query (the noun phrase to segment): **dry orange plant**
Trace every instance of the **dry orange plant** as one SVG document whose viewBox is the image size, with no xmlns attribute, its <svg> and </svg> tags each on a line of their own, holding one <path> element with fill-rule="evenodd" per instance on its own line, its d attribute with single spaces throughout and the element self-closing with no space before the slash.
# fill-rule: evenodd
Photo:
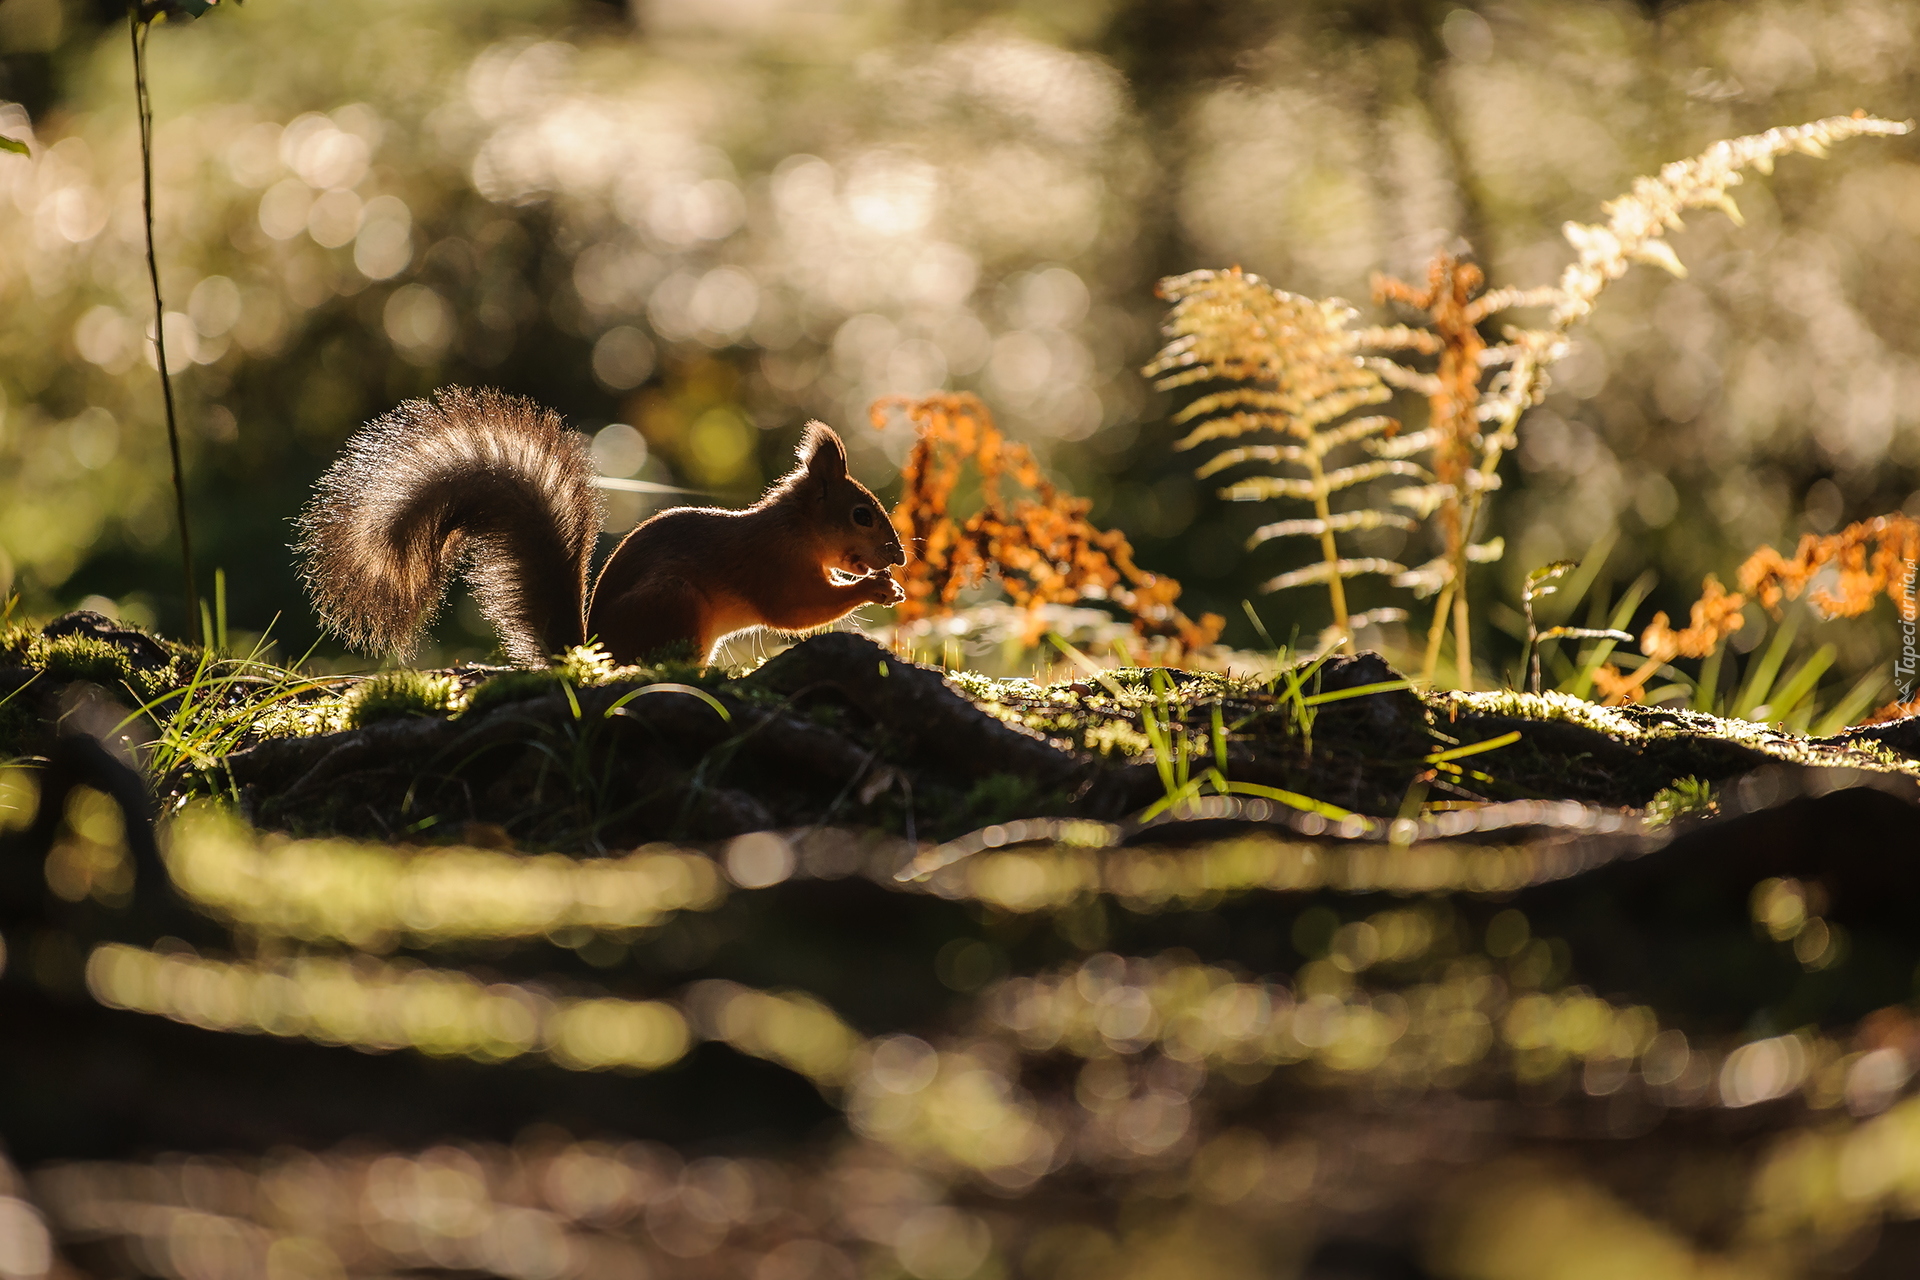
<svg viewBox="0 0 1920 1280">
<path fill-rule="evenodd" d="M 1688 627 L 1675 631 L 1665 611 L 1656 613 L 1638 639 L 1643 662 L 1635 671 L 1624 674 L 1612 664 L 1601 664 L 1594 669 L 1594 681 L 1609 706 L 1640 700 L 1648 679 L 1662 666 L 1680 657 L 1705 659 L 1714 654 L 1721 644 L 1745 625 L 1743 611 L 1747 597 L 1739 593 L 1728 593 L 1715 575 L 1709 574 L 1704 578 L 1701 596 L 1691 607 Z"/>
<path fill-rule="evenodd" d="M 903 493 L 890 518 L 910 554 L 901 575 L 907 598 L 895 608 L 901 623 L 950 614 L 961 592 L 995 574 L 1012 601 L 1028 610 L 1026 644 L 1037 643 L 1046 629 L 1041 606 L 1091 599 L 1111 601 L 1131 616 L 1140 637 L 1169 637 L 1176 650 L 1164 662 L 1215 643 L 1225 623 L 1218 614 L 1191 620 L 1174 605 L 1182 590 L 1177 580 L 1138 569 L 1127 537 L 1119 530 L 1099 530 L 1086 519 L 1092 501 L 1064 493 L 1049 481 L 1026 446 L 1005 440 L 982 401 L 968 393 L 891 397 L 876 400 L 870 411 L 873 426 L 884 429 L 893 410 L 903 412 L 916 428 L 917 439 L 902 469 Z M 978 475 L 980 507 L 962 518 L 951 510 L 955 492 L 969 463 Z M 1031 495 L 1006 499 L 1002 481 L 1018 485 Z"/>
<path fill-rule="evenodd" d="M 1792 556 L 1784 556 L 1769 544 L 1753 552 L 1738 570 L 1741 593 L 1728 593 L 1713 574 L 1707 575 L 1687 628 L 1673 631 L 1665 612 L 1657 613 L 1638 639 L 1643 663 L 1629 674 L 1608 663 L 1594 668 L 1594 682 L 1610 705 L 1641 700 L 1651 674 L 1677 658 L 1713 658 L 1721 643 L 1742 627 L 1744 604 L 1752 597 L 1778 618 L 1782 602 L 1806 595 L 1810 607 L 1822 618 L 1856 617 L 1868 611 L 1882 594 L 1894 602 L 1902 617 L 1913 622 L 1915 610 L 1908 573 L 1920 556 L 1920 521 L 1898 513 L 1853 523 L 1831 535 L 1804 535 Z M 1868 723 L 1920 713 L 1920 698 L 1911 703 L 1891 703 L 1874 713 Z"/>
<path fill-rule="evenodd" d="M 1851 617 L 1864 613 L 1882 593 L 1904 610 L 1908 606 L 1901 593 L 1906 565 L 1920 558 L 1920 522 L 1898 512 L 1851 524 L 1831 536 L 1804 535 L 1792 557 L 1784 557 L 1770 545 L 1756 550 L 1739 569 L 1740 584 L 1770 610 L 1777 610 L 1781 599 L 1796 599 L 1829 564 L 1836 567 L 1833 586 L 1814 589 L 1807 599 L 1824 618 Z"/>
<path fill-rule="evenodd" d="M 1895 513 L 1850 524 L 1832 535 L 1804 535 L 1792 557 L 1784 557 L 1770 545 L 1759 548 L 1741 566 L 1738 577 L 1743 588 L 1776 614 L 1781 600 L 1798 598 L 1829 565 L 1835 570 L 1831 586 L 1816 586 L 1808 595 L 1808 602 L 1823 618 L 1854 617 L 1865 613 L 1882 593 L 1892 600 L 1901 617 L 1911 624 L 1915 619 L 1914 583 L 1907 575 L 1920 556 L 1920 521 Z M 1867 724 L 1920 713 L 1920 697 L 1908 703 L 1892 702 L 1881 708 L 1867 719 Z"/>
</svg>

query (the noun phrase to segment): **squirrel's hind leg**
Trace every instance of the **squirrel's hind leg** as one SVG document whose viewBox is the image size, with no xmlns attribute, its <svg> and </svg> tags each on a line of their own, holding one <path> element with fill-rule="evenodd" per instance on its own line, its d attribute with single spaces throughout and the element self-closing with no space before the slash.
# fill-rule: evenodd
<svg viewBox="0 0 1920 1280">
<path fill-rule="evenodd" d="M 606 600 L 596 595 L 588 621 L 588 631 L 619 665 L 633 664 L 676 645 L 692 645 L 696 660 L 705 661 L 716 636 L 709 635 L 706 602 L 691 584 L 677 577 L 641 583 Z"/>
</svg>

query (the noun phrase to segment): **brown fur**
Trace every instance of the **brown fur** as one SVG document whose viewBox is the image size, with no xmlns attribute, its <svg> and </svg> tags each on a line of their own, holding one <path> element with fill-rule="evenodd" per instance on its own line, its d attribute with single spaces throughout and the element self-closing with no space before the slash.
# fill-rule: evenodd
<svg viewBox="0 0 1920 1280">
<path fill-rule="evenodd" d="M 438 609 L 452 574 L 463 573 L 513 661 L 527 665 L 584 640 L 584 608 L 588 563 L 600 522 L 600 501 L 590 482 L 595 469 L 580 436 L 565 429 L 558 415 L 520 397 L 458 387 L 441 389 L 429 400 L 409 401 L 355 433 L 334 465 L 318 480 L 314 498 L 298 522 L 303 575 L 324 621 L 356 647 L 407 653 Z"/>
<path fill-rule="evenodd" d="M 895 604 L 902 592 L 885 569 L 905 558 L 878 499 L 847 473 L 844 447 L 831 428 L 809 423 L 797 467 L 748 509 L 678 508 L 660 513 L 634 530 L 606 564 L 588 602 L 587 571 L 601 516 L 585 442 L 533 402 L 492 391 L 446 388 L 429 401 L 409 401 L 353 436 L 300 519 L 302 570 L 323 620 L 357 647 L 406 651 L 437 609 L 452 574 L 463 573 L 513 661 L 529 666 L 592 636 L 623 664 L 683 641 L 705 658 L 724 635 L 758 625 L 794 632 L 827 625 L 864 603 Z"/>
<path fill-rule="evenodd" d="M 848 474 L 843 443 L 829 427 L 810 423 L 800 450 L 800 465 L 748 509 L 678 508 L 657 514 L 632 531 L 603 568 L 593 594 L 587 628 L 617 661 L 626 662 L 678 640 L 691 639 L 703 657 L 726 635 L 761 624 L 781 631 L 803 631 L 825 626 L 864 603 L 896 604 L 904 594 L 885 569 L 904 562 L 904 554 L 884 509 L 871 492 Z M 867 526 L 855 522 L 861 510 L 872 520 Z M 830 570 L 852 577 L 836 583 Z"/>
</svg>

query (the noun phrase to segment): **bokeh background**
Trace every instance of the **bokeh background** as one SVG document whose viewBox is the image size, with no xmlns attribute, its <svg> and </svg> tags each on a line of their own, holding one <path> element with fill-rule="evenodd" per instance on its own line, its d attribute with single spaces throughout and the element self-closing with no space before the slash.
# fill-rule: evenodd
<svg viewBox="0 0 1920 1280">
<path fill-rule="evenodd" d="M 1505 3 L 933 3 L 928 0 L 333 0 L 323 5 L 256 0 L 153 34 L 160 246 L 204 593 L 224 568 L 234 629 L 273 632 L 296 655 L 319 637 L 290 566 L 288 521 L 347 432 L 397 402 L 448 382 L 495 384 L 549 402 L 595 436 L 601 469 L 746 500 L 782 468 L 804 419 L 820 415 L 848 435 L 859 472 L 885 492 L 908 435 L 868 427 L 865 406 L 881 393 L 971 388 L 1155 568 L 1186 582 L 1188 611 L 1227 614 L 1230 643 L 1258 643 L 1238 604 L 1308 549 L 1243 543 L 1271 511 L 1220 502 L 1171 445 L 1168 403 L 1137 372 L 1158 346 L 1157 277 L 1237 263 L 1292 291 L 1367 301 L 1371 271 L 1417 278 L 1433 250 L 1471 244 L 1495 284 L 1546 284 L 1570 257 L 1558 229 L 1659 165 L 1725 137 L 1856 109 L 1904 118 L 1920 72 L 1920 10 L 1900 0 L 1647 4 L 1522 0 Z M 1522 435 L 1490 528 L 1510 550 L 1475 586 L 1490 653 L 1511 653 L 1520 575 L 1619 535 L 1600 590 L 1654 567 L 1662 582 L 1646 609 L 1684 610 L 1708 570 L 1729 579 L 1746 551 L 1905 506 L 1920 483 L 1919 153 L 1913 140 L 1867 140 L 1820 161 L 1795 157 L 1737 190 L 1747 226 L 1707 213 L 1674 239 L 1690 278 L 1641 268 L 1610 292 Z M 0 154 L 0 578 L 38 614 L 90 600 L 177 633 L 182 623 L 142 246 L 129 51 L 120 7 L 104 0 L 0 0 L 0 132 L 32 141 L 32 158 Z M 1842 644 L 1835 683 L 1890 661 L 1892 616 L 1839 624 L 1802 639 Z M 1328 620 L 1323 592 L 1259 599 L 1272 634 L 1312 636 Z M 430 659 L 485 655 L 493 642 L 471 606 L 456 606 Z M 1431 551 L 1388 529 L 1357 540 L 1357 553 L 1421 562 Z M 610 536 L 646 514 L 651 497 L 612 495 Z M 1369 585 L 1363 604 L 1406 603 L 1401 592 Z M 1762 638 L 1758 610 L 1737 648 Z"/>
<path fill-rule="evenodd" d="M 0 1277 L 157 1274 L 189 1280 L 339 1280 L 343 1275 L 752 1276 L 755 1280 L 1466 1277 L 1911 1275 L 1920 1246 L 1920 1136 L 1910 891 L 1867 888 L 1832 915 L 1814 872 L 1765 860 L 1824 831 L 1878 869 L 1903 838 L 1802 808 L 1790 822 L 1761 811 L 1719 845 L 1521 892 L 1408 898 L 1318 870 L 1321 846 L 1125 853 L 1103 895 L 1016 851 L 978 861 L 981 882 L 907 894 L 890 879 L 900 848 L 864 835 L 743 836 L 719 854 L 730 882 L 644 928 L 475 926 L 448 945 L 186 917 L 88 970 L 80 942 L 103 917 L 6 937 L 15 958 L 0 987 Z M 1920 8 L 1905 0 L 1692 3 L 1165 0 L 250 0 L 152 33 L 160 245 L 204 593 L 224 569 L 232 625 L 335 663 L 292 574 L 289 520 L 351 429 L 403 399 L 458 381 L 538 396 L 592 435 L 602 471 L 749 501 L 817 414 L 845 431 L 859 473 L 889 495 L 907 435 L 865 424 L 873 396 L 968 388 L 1202 610 L 1227 615 L 1231 644 L 1264 645 L 1238 604 L 1254 596 L 1273 635 L 1312 637 L 1328 619 L 1321 594 L 1253 595 L 1305 549 L 1242 546 L 1272 512 L 1217 501 L 1140 370 L 1159 345 L 1156 278 L 1236 263 L 1296 292 L 1367 301 L 1375 269 L 1417 279 L 1430 253 L 1471 244 L 1496 285 L 1549 283 L 1571 255 L 1559 232 L 1644 173 L 1720 138 L 1858 109 L 1904 119 L 1920 72 Z M 1756 546 L 1919 504 L 1920 139 L 1861 140 L 1737 188 L 1747 226 L 1705 213 L 1672 239 L 1690 277 L 1638 269 L 1611 290 L 1522 432 L 1491 518 L 1510 549 L 1475 585 L 1480 651 L 1507 662 L 1523 573 L 1611 540 L 1602 596 L 1651 568 L 1670 613 Z M 0 585 L 35 615 L 83 604 L 183 630 L 141 230 L 138 153 L 124 8 L 110 0 L 0 0 L 0 134 L 30 141 L 30 157 L 0 154 Z M 672 1056 L 639 1036 L 574 1056 L 531 1050 L 535 1014 L 624 1013 L 608 995 L 676 1000 L 681 1069 L 619 1074 Z M 298 848 L 271 836 L 228 853 L 336 857 L 361 897 L 316 874 L 302 891 L 329 910 L 400 902 L 370 847 Z M 1802 629 L 1843 649 L 1833 685 L 1891 665 L 1894 627 L 1880 615 Z M 493 638 L 457 603 L 424 661 L 486 656 Z M 80 806 L 63 868 L 126 831 Z M 497 855 L 497 867 L 586 881 L 605 868 Z M 1355 551 L 1418 563 L 1430 549 L 1383 530 Z M 610 494 L 609 541 L 655 499 Z M 523 912 L 550 900 L 498 877 L 498 901 Z M 492 910 L 456 885 L 422 900 Z M 1361 607 L 1406 602 L 1369 583 Z"/>
</svg>

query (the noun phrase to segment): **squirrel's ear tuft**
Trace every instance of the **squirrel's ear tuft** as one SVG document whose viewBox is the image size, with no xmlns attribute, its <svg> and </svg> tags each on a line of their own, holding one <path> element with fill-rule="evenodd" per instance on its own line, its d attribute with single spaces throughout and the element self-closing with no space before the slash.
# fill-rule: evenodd
<svg viewBox="0 0 1920 1280">
<path fill-rule="evenodd" d="M 841 478 L 847 474 L 847 460 L 844 445 L 837 433 L 821 422 L 815 421 L 808 424 L 797 452 L 799 460 L 812 476 L 827 478 Z"/>
</svg>

